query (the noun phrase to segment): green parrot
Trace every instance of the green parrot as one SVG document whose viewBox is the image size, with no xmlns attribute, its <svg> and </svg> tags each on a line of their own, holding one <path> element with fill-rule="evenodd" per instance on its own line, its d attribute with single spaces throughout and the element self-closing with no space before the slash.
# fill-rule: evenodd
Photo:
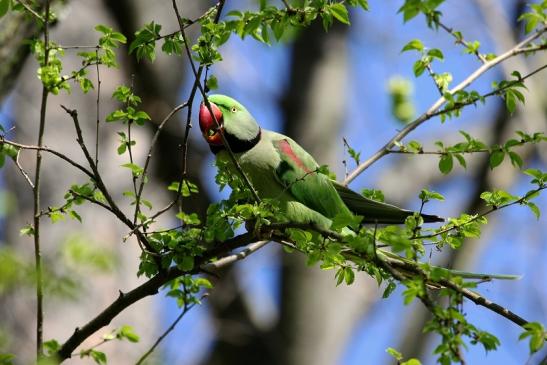
<svg viewBox="0 0 547 365">
<path fill-rule="evenodd" d="M 205 139 L 218 160 L 224 161 L 233 174 L 239 174 L 223 142 L 222 133 L 237 161 L 261 199 L 273 199 L 278 202 L 285 219 L 289 222 L 314 225 L 323 229 L 329 229 L 334 219 L 339 216 L 351 218 L 362 216 L 361 223 L 382 224 L 402 224 L 413 212 L 366 198 L 335 181 L 320 171 L 320 167 L 311 155 L 289 137 L 272 131 L 261 129 L 257 122 L 242 104 L 232 98 L 222 95 L 210 95 L 208 99 L 211 110 L 203 102 L 200 107 L 199 116 L 200 128 Z M 452 274 L 467 278 L 484 280 L 491 279 L 519 279 L 514 275 L 473 273 L 439 268 Z M 404 263 L 410 260 L 384 250 L 377 250 L 384 257 L 397 260 Z M 434 215 L 420 214 L 425 222 L 443 222 L 444 219 Z M 347 227 L 342 232 L 352 233 Z"/>
<path fill-rule="evenodd" d="M 234 174 L 238 174 L 223 143 L 220 133 L 222 132 L 235 157 L 261 199 L 274 199 L 279 203 L 281 211 L 287 220 L 295 223 L 312 224 L 325 229 L 330 228 L 333 219 L 338 216 L 350 217 L 357 215 L 363 217 L 362 223 L 395 224 L 404 223 L 405 219 L 414 213 L 389 204 L 383 203 L 366 198 L 342 185 L 320 171 L 319 166 L 312 156 L 293 140 L 287 136 L 271 131 L 262 129 L 253 117 L 242 104 L 232 98 L 222 95 L 212 95 L 208 97 L 213 117 L 205 103 L 201 104 L 199 114 L 199 124 L 204 137 L 217 159 L 226 161 Z M 425 222 L 443 222 L 442 218 L 433 215 L 421 214 Z"/>
</svg>

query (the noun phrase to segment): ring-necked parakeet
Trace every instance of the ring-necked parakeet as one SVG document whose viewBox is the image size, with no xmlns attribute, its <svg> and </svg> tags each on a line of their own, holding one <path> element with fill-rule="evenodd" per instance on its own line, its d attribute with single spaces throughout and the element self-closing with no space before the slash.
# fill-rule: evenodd
<svg viewBox="0 0 547 365">
<path fill-rule="evenodd" d="M 201 130 L 212 151 L 216 154 L 217 160 L 224 160 L 233 174 L 239 174 L 232 162 L 229 154 L 223 144 L 219 128 L 235 157 L 261 199 L 276 199 L 286 220 L 297 223 L 313 224 L 324 229 L 329 229 L 334 218 L 340 215 L 352 217 L 358 215 L 363 217 L 362 223 L 401 224 L 413 212 L 366 198 L 333 180 L 319 170 L 319 166 L 311 155 L 289 137 L 272 131 L 261 129 L 251 114 L 238 102 L 232 98 L 222 95 L 210 95 L 208 99 L 214 118 L 206 105 L 202 102 L 199 113 L 199 121 Z M 437 268 L 465 278 L 486 280 L 495 279 L 519 279 L 513 275 L 483 274 Z M 387 251 L 377 250 L 378 254 L 405 263 L 411 261 Z M 437 216 L 422 214 L 424 222 L 441 222 L 445 220 Z"/>
<path fill-rule="evenodd" d="M 218 125 L 206 105 L 202 102 L 199 113 L 199 124 L 204 137 L 216 157 L 229 162 L 234 174 L 238 174 L 220 137 L 219 125 L 230 148 L 261 199 L 274 199 L 279 202 L 281 211 L 287 220 L 297 223 L 311 223 L 327 229 L 331 226 L 331 220 L 338 215 L 356 215 L 363 216 L 363 223 L 400 224 L 413 212 L 366 198 L 340 184 L 319 171 L 319 166 L 312 156 L 289 137 L 272 131 L 261 129 L 257 122 L 244 106 L 232 98 L 222 95 L 212 95 L 207 98 Z M 444 220 L 434 215 L 421 214 L 425 222 L 439 222 Z"/>
</svg>

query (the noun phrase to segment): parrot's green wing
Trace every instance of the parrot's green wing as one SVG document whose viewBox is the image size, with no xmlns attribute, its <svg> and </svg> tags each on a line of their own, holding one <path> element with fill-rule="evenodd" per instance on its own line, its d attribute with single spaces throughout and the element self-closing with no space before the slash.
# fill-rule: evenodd
<svg viewBox="0 0 547 365">
<path fill-rule="evenodd" d="M 334 181 L 332 183 L 342 200 L 353 213 L 364 217 L 362 223 L 396 224 L 404 223 L 405 219 L 414 213 L 411 211 L 405 210 L 389 204 L 376 201 L 365 197 L 342 185 Z M 445 219 L 431 215 L 421 214 L 425 222 L 441 222 Z"/>
<path fill-rule="evenodd" d="M 341 214 L 352 216 L 352 214 L 341 199 L 328 176 L 318 171 L 319 166 L 311 155 L 310 155 L 294 141 L 288 138 L 273 141 L 274 146 L 279 154 L 280 158 L 280 162 L 275 171 L 275 177 L 282 184 L 284 188 L 294 196 L 297 201 L 331 219 Z"/>
</svg>

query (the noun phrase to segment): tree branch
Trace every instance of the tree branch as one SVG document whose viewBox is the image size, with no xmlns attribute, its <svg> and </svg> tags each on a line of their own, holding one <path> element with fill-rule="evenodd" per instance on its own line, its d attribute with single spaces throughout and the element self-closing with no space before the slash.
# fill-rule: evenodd
<svg viewBox="0 0 547 365">
<path fill-rule="evenodd" d="M 439 109 L 447 100 L 443 96 L 438 99 L 429 109 L 415 120 L 409 124 L 399 132 L 382 147 L 368 159 L 362 163 L 347 176 L 342 184 L 347 185 L 374 163 L 387 154 L 390 149 L 398 142 L 415 129 L 426 121 L 432 118 Z M 486 72 L 495 66 L 507 59 L 523 53 L 528 53 L 529 47 L 524 48 L 529 44 L 538 38 L 547 31 L 547 27 L 543 27 L 532 34 L 509 50 L 493 59 L 485 63 L 447 93 L 453 94 L 464 89 Z"/>
<path fill-rule="evenodd" d="M 185 304 L 183 310 L 175 320 L 162 335 L 158 338 L 147 352 L 142 355 L 140 359 L 136 362 L 136 365 L 139 365 L 143 363 L 146 359 L 155 349 L 164 338 L 171 332 L 172 332 L 180 320 L 185 316 L 187 312 L 193 308 L 196 304 L 197 303 L 193 303 L 187 306 L 185 302 Z"/>
<path fill-rule="evenodd" d="M 521 327 L 522 327 L 529 322 L 520 316 L 496 303 L 477 293 L 465 288 L 463 288 L 448 279 L 440 279 L 435 282 L 445 287 L 449 288 L 461 294 L 472 301 L 476 304 L 487 308 L 500 315 Z M 418 264 L 407 260 L 399 260 L 391 258 L 387 256 L 382 256 L 379 260 L 383 266 L 387 265 L 417 274 L 426 279 L 428 276 Z"/>
<path fill-rule="evenodd" d="M 61 153 L 46 146 L 42 146 L 28 145 L 22 144 L 9 140 L 5 139 L 4 136 L 0 135 L 0 144 L 5 143 L 20 149 L 27 150 L 31 150 L 42 151 L 50 153 L 58 157 L 67 162 L 81 171 L 88 176 L 93 179 L 93 173 L 87 169 L 83 166 L 71 159 L 67 156 Z"/>
<path fill-rule="evenodd" d="M 134 303 L 148 296 L 157 294 L 159 289 L 169 281 L 186 274 L 196 274 L 200 270 L 199 268 L 210 260 L 238 248 L 252 243 L 255 238 L 255 234 L 245 233 L 224 242 L 219 242 L 215 243 L 213 248 L 204 253 L 204 255 L 197 259 L 196 268 L 186 272 L 174 267 L 159 273 L 144 283 L 132 290 L 126 293 L 120 292 L 118 298 L 107 307 L 103 311 L 82 327 L 77 327 L 74 332 L 62 345 L 57 353 L 53 356 L 52 360 L 59 362 L 71 357 L 71 355 L 80 344 L 101 328 L 107 325 L 120 313 L 125 309 Z M 227 260 L 224 265 L 230 264 Z"/>
<path fill-rule="evenodd" d="M 35 265 L 36 277 L 36 297 L 37 301 L 36 306 L 36 350 L 37 360 L 41 358 L 43 354 L 43 281 L 42 262 L 40 242 L 40 223 L 41 201 L 41 168 L 42 160 L 41 149 L 36 149 L 36 160 L 33 195 L 33 228 Z M 40 109 L 38 137 L 37 146 L 42 147 L 46 120 L 47 103 L 49 92 L 48 88 L 43 83 L 42 88 L 41 106 Z M 49 27 L 50 5 L 49 0 L 45 0 L 45 17 L 43 34 L 44 42 L 44 66 L 47 67 L 49 62 Z"/>
<path fill-rule="evenodd" d="M 475 216 L 468 221 L 460 225 L 453 225 L 428 235 L 424 235 L 412 238 L 413 239 L 429 239 L 460 228 L 492 213 L 501 209 L 518 204 L 522 204 L 530 197 L 538 193 L 547 188 L 545 185 L 530 191 L 526 194 L 520 198 L 512 202 L 499 206 L 494 206 L 490 209 L 482 213 Z"/>
<path fill-rule="evenodd" d="M 91 154 L 90 154 L 84 141 L 78 118 L 78 114 L 76 110 L 69 109 L 62 105 L 61 106 L 72 118 L 76 130 L 77 140 L 93 172 L 93 179 L 98 189 L 102 192 L 112 211 L 120 221 L 127 225 L 130 229 L 134 229 L 135 225 L 121 210 L 113 199 L 103 181 Z M 156 250 L 151 246 L 146 237 L 140 230 L 136 230 L 137 237 L 147 249 L 149 251 L 157 254 Z"/>
</svg>

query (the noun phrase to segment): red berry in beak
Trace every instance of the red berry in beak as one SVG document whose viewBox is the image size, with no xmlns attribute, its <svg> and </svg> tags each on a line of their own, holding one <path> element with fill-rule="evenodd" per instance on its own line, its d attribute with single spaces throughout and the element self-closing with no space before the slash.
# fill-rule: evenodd
<svg viewBox="0 0 547 365">
<path fill-rule="evenodd" d="M 200 128 L 204 137 L 209 144 L 218 145 L 222 145 L 222 139 L 220 135 L 219 131 L 222 127 L 222 120 L 223 116 L 221 110 L 215 104 L 211 102 L 209 103 L 213 113 L 212 115 L 204 102 L 200 104 L 199 119 Z"/>
</svg>

